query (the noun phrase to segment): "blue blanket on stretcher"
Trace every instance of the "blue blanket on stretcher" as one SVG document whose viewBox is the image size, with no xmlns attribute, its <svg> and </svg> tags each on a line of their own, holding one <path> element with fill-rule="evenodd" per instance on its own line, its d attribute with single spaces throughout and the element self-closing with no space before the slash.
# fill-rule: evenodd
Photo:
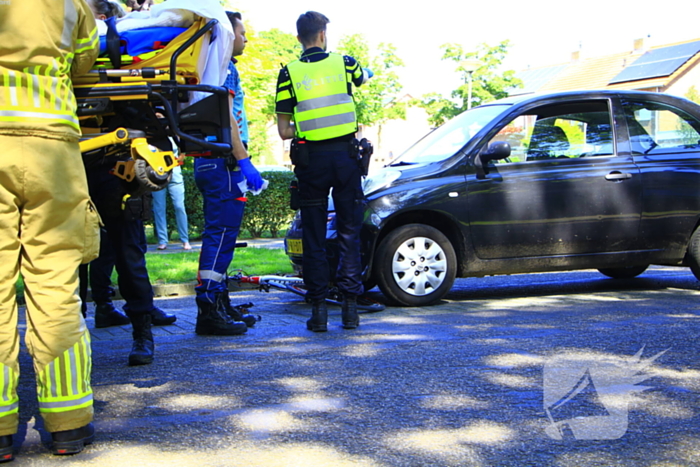
<svg viewBox="0 0 700 467">
<path fill-rule="evenodd" d="M 187 30 L 187 28 L 173 27 L 152 27 L 154 28 L 135 29 L 119 33 L 120 45 L 120 54 L 123 55 L 135 56 L 161 49 L 177 36 Z M 106 53 L 107 49 L 107 36 L 100 36 L 100 55 Z"/>
</svg>

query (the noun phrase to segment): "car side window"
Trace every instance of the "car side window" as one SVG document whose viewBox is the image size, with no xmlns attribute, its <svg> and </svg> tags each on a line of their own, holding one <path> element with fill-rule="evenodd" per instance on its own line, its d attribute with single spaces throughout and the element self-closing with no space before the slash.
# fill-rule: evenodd
<svg viewBox="0 0 700 467">
<path fill-rule="evenodd" d="M 631 151 L 633 155 L 650 155 L 687 150 L 696 150 L 700 145 L 700 121 L 681 110 L 666 104 L 651 102 L 645 102 L 629 100 L 623 100 L 622 104 L 629 130 Z"/>
<path fill-rule="evenodd" d="M 511 156 L 504 160 L 493 162 L 497 164 L 534 161 L 548 161 L 592 156 L 615 155 L 614 142 L 608 100 L 595 100 L 538 107 L 516 117 L 507 123 L 489 142 L 506 141 L 511 145 Z"/>
</svg>

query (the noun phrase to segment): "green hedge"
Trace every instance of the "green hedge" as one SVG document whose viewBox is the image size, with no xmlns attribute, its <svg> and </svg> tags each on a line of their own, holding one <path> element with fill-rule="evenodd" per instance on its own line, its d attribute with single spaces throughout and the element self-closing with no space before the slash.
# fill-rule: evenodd
<svg viewBox="0 0 700 467">
<path fill-rule="evenodd" d="M 241 228 L 255 238 L 261 238 L 267 231 L 272 238 L 277 238 L 288 226 L 294 214 L 289 208 L 289 185 L 294 176 L 293 172 L 263 172 L 261 176 L 269 181 L 269 187 L 256 197 L 248 193 L 248 200 Z M 200 239 L 203 230 L 204 222 L 202 196 L 194 181 L 193 158 L 186 158 L 182 171 L 185 187 L 185 206 L 188 217 L 190 239 Z M 167 210 L 168 227 L 171 239 L 177 238 L 174 210 L 168 195 Z"/>
</svg>

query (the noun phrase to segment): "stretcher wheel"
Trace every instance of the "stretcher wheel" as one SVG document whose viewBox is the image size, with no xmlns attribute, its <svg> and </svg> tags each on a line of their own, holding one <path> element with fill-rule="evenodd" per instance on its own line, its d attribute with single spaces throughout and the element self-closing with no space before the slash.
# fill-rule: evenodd
<svg viewBox="0 0 700 467">
<path fill-rule="evenodd" d="M 172 174 L 171 170 L 163 175 L 159 175 L 145 160 L 139 159 L 134 162 L 134 175 L 139 184 L 147 190 L 145 191 L 158 191 L 164 189 L 170 181 Z"/>
</svg>

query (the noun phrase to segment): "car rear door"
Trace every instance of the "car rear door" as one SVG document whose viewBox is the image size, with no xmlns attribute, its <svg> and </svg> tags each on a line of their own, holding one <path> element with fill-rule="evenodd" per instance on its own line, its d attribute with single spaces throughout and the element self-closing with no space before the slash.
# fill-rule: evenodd
<svg viewBox="0 0 700 467">
<path fill-rule="evenodd" d="M 641 177 L 632 157 L 619 155 L 617 149 L 621 132 L 613 127 L 611 115 L 612 102 L 608 99 L 591 99 L 528 108 L 503 126 L 489 142 L 507 140 L 513 149 L 511 157 L 503 161 L 495 161 L 483 179 L 468 174 L 468 206 L 470 231 L 475 251 L 481 259 L 492 259 L 568 255 L 582 255 L 633 250 L 639 248 L 639 229 L 641 213 Z"/>
</svg>

